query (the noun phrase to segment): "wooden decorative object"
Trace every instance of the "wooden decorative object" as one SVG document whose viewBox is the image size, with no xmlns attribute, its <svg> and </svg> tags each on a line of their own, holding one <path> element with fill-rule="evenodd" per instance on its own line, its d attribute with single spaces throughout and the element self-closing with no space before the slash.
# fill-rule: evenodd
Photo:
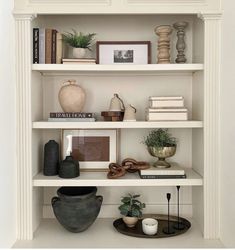
<svg viewBox="0 0 235 250">
<path fill-rule="evenodd" d="M 171 34 L 173 30 L 171 26 L 167 25 L 163 25 L 155 28 L 155 33 L 159 36 L 158 45 L 158 64 L 166 64 L 170 63 L 170 34 Z"/>
<path fill-rule="evenodd" d="M 101 114 L 104 118 L 104 121 L 123 121 L 124 113 L 124 111 L 105 111 L 101 112 Z"/>
<path fill-rule="evenodd" d="M 121 177 L 125 175 L 127 173 L 125 172 L 134 173 L 140 170 L 148 169 L 151 166 L 146 162 L 139 162 L 131 158 L 126 158 L 126 159 L 122 161 L 121 165 L 120 165 L 116 163 L 111 163 L 109 166 L 109 171 L 107 175 L 108 178 L 111 179 L 116 179 Z"/>
<path fill-rule="evenodd" d="M 186 22 L 177 22 L 172 26 L 177 30 L 177 34 L 178 40 L 176 46 L 176 50 L 177 48 L 178 53 L 177 57 L 175 61 L 177 63 L 186 63 L 187 60 L 184 53 L 186 45 L 185 44 L 185 39 L 184 41 L 185 35 L 185 29 L 188 25 L 188 23 Z"/>
</svg>

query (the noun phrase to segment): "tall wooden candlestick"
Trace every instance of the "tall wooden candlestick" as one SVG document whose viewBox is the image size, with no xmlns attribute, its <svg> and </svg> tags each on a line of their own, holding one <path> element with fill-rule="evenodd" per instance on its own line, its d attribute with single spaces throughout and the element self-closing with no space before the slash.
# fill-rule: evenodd
<svg viewBox="0 0 235 250">
<path fill-rule="evenodd" d="M 171 34 L 173 30 L 171 26 L 167 25 L 163 25 L 155 28 L 155 33 L 159 36 L 158 43 L 158 54 L 157 63 L 160 64 L 166 64 L 170 63 L 170 34 Z"/>
<path fill-rule="evenodd" d="M 177 57 L 175 61 L 177 62 L 175 63 L 186 63 L 187 60 L 184 53 L 185 51 L 186 46 L 184 38 L 185 38 L 185 30 L 188 25 L 188 23 L 186 22 L 177 22 L 172 26 L 177 30 L 177 34 L 178 40 L 176 46 L 176 50 L 177 48 L 178 53 Z"/>
</svg>

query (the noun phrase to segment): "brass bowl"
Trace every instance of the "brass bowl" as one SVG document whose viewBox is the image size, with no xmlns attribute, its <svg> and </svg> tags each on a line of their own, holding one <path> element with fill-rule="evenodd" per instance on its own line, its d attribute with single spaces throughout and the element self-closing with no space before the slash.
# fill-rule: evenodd
<svg viewBox="0 0 235 250">
<path fill-rule="evenodd" d="M 171 157 L 175 155 L 176 151 L 176 146 L 172 146 L 170 147 L 148 147 L 148 152 L 154 157 L 158 157 L 158 161 L 154 163 L 154 166 L 158 168 L 168 168 L 172 166 L 164 159 Z"/>
</svg>

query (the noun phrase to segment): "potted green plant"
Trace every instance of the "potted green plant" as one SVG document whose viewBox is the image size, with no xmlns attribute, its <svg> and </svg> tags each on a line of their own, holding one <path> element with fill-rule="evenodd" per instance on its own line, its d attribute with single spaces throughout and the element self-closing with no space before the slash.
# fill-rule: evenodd
<svg viewBox="0 0 235 250">
<path fill-rule="evenodd" d="M 158 129 L 150 132 L 148 136 L 145 139 L 143 143 L 146 145 L 150 154 L 155 157 L 158 157 L 158 161 L 154 163 L 154 166 L 160 168 L 168 168 L 171 166 L 167 161 L 166 163 L 165 159 L 174 155 L 176 151 L 177 142 L 176 138 L 171 136 L 171 134 L 169 134 L 167 129 Z"/>
<path fill-rule="evenodd" d="M 126 227 L 134 227 L 136 224 L 138 220 L 138 218 L 142 216 L 142 211 L 145 207 L 145 204 L 136 199 L 141 196 L 139 195 L 134 195 L 128 194 L 128 196 L 122 197 L 121 202 L 124 203 L 119 206 L 120 213 L 124 216 L 123 219 L 124 223 L 128 226 Z"/>
<path fill-rule="evenodd" d="M 94 33 L 85 34 L 81 32 L 77 32 L 77 31 L 73 29 L 72 32 L 67 32 L 63 34 L 63 41 L 72 47 L 73 47 L 73 57 L 76 58 L 84 58 L 86 55 L 88 50 L 91 50 L 91 46 L 93 45 L 94 38 L 96 34 Z"/>
</svg>

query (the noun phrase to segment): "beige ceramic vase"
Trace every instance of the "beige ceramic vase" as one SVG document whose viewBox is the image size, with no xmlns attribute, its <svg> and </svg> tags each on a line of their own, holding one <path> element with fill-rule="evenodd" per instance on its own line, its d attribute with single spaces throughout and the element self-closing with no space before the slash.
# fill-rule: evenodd
<svg viewBox="0 0 235 250">
<path fill-rule="evenodd" d="M 127 216 L 123 217 L 123 220 L 127 227 L 131 228 L 135 226 L 138 221 L 138 218 L 136 217 L 132 217 Z"/>
<path fill-rule="evenodd" d="M 70 80 L 66 82 L 65 82 L 63 86 L 61 88 L 58 95 L 59 102 L 64 112 L 81 112 L 84 106 L 86 97 L 85 92 L 76 82 L 75 80 Z"/>
</svg>

